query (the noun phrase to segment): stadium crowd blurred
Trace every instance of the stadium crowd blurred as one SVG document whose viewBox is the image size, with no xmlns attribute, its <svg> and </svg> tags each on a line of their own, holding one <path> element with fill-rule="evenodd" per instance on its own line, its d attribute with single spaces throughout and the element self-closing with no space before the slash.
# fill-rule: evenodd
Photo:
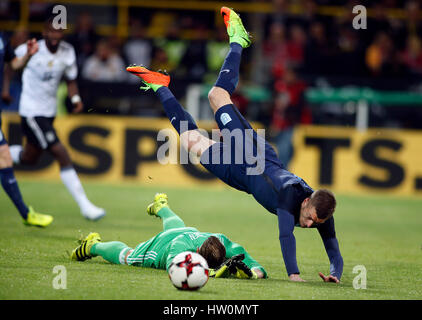
<svg viewBox="0 0 422 320">
<path fill-rule="evenodd" d="M 273 0 L 274 12 L 270 14 L 241 14 L 254 38 L 254 46 L 245 52 L 241 73 L 243 85 L 254 84 L 270 94 L 258 108 L 253 108 L 256 99 L 238 89 L 234 98 L 237 107 L 252 120 L 258 120 L 269 126 L 280 144 L 291 136 L 290 128 L 299 123 L 311 123 L 315 120 L 303 95 L 307 87 L 314 84 L 322 77 L 340 86 L 351 85 L 365 85 L 376 89 L 391 90 L 408 90 L 421 82 L 422 72 L 422 9 L 418 0 L 393 0 L 365 1 L 365 6 L 373 11 L 367 22 L 367 29 L 354 29 L 351 22 L 355 16 L 351 9 L 360 1 L 348 0 L 300 0 Z M 155 70 L 164 69 L 171 73 L 178 98 L 184 98 L 188 84 L 197 83 L 212 85 L 228 50 L 226 32 L 222 23 L 216 24 L 215 12 L 176 10 L 168 11 L 139 8 L 130 8 L 129 36 L 123 39 L 115 34 L 101 37 L 97 31 L 98 16 L 92 11 L 80 12 L 73 21 L 73 27 L 66 35 L 66 40 L 75 46 L 79 69 L 79 81 L 87 112 L 141 115 L 153 115 L 160 110 L 159 106 L 152 111 L 147 107 L 156 103 L 152 96 L 134 97 L 135 90 L 126 83 L 138 83 L 137 78 L 125 72 L 125 66 L 132 63 L 142 64 Z M 31 20 L 42 21 L 51 4 L 33 2 L 31 6 Z M 118 107 L 100 109 L 101 102 L 93 94 L 96 82 L 107 88 L 101 92 Z M 344 15 L 320 15 L 318 9 L 320 5 L 335 5 L 346 8 Z M 17 29 L 11 36 L 11 44 L 16 47 L 30 36 L 26 29 Z M 6 5 L 7 1 L 0 6 L 0 16 L 12 16 L 14 1 Z M 403 8 L 406 17 L 397 18 L 387 15 L 387 9 Z M 401 126 L 408 127 L 421 127 L 408 115 Z M 303 11 L 300 15 L 291 13 L 288 8 L 292 4 L 298 4 Z M 137 108 L 130 107 L 137 98 Z"/>
</svg>

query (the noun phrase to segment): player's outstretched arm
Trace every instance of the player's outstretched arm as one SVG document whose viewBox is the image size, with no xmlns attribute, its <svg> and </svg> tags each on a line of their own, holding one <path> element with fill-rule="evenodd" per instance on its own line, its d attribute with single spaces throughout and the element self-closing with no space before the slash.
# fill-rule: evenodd
<svg viewBox="0 0 422 320">
<path fill-rule="evenodd" d="M 343 259 L 340 252 L 338 241 L 336 237 L 334 222 L 334 218 L 332 217 L 324 223 L 318 226 L 318 230 L 323 241 L 325 249 L 329 258 L 330 262 L 330 274 L 326 276 L 320 272 L 319 275 L 323 280 L 325 282 L 332 282 L 339 283 L 342 275 L 343 269 Z"/>
<path fill-rule="evenodd" d="M 279 230 L 279 239 L 282 253 L 287 273 L 291 281 L 300 282 L 304 281 L 299 275 L 300 273 L 297 265 L 296 256 L 296 242 L 293 233 L 295 223 L 294 216 L 287 211 L 279 208 L 277 211 Z"/>
<path fill-rule="evenodd" d="M 14 70 L 18 70 L 24 68 L 29 60 L 38 50 L 38 44 L 35 38 L 31 39 L 26 42 L 26 52 L 22 55 L 20 55 L 16 57 L 11 61 L 11 65 Z"/>
<path fill-rule="evenodd" d="M 10 83 L 13 72 L 13 70 L 18 70 L 24 68 L 31 56 L 35 54 L 38 50 L 38 44 L 35 39 L 30 39 L 32 40 L 28 40 L 26 44 L 22 44 L 19 51 L 17 51 L 19 55 L 15 54 L 15 53 L 11 47 L 9 41 L 6 45 L 4 49 L 4 60 L 5 64 L 3 76 L 3 86 L 1 94 L 2 101 L 8 105 L 12 100 L 10 93 Z"/>
</svg>

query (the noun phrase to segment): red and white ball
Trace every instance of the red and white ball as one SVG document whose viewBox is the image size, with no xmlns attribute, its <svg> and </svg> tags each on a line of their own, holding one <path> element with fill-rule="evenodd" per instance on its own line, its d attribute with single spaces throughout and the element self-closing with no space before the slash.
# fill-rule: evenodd
<svg viewBox="0 0 422 320">
<path fill-rule="evenodd" d="M 200 254 L 193 252 L 186 251 L 178 254 L 174 258 L 168 270 L 169 277 L 174 286 L 178 289 L 183 290 L 197 290 L 204 286 L 207 282 L 209 277 L 209 270 L 208 265 L 206 261 Z"/>
</svg>

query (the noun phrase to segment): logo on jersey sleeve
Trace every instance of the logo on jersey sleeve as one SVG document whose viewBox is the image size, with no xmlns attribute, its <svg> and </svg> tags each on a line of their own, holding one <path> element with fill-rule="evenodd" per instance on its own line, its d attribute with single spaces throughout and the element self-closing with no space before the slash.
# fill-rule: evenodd
<svg viewBox="0 0 422 320">
<path fill-rule="evenodd" d="M 223 125 L 225 125 L 231 121 L 232 119 L 228 113 L 222 113 L 220 117 L 220 119 Z"/>
</svg>

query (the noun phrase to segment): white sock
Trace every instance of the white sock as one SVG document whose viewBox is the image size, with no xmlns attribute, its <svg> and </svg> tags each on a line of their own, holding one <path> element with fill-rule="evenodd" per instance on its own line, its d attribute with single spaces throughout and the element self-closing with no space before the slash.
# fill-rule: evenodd
<svg viewBox="0 0 422 320">
<path fill-rule="evenodd" d="M 76 172 L 73 167 L 69 167 L 61 170 L 60 173 L 61 178 L 64 184 L 79 206 L 82 212 L 86 207 L 91 206 L 91 202 L 88 199 L 86 195 L 82 185 L 78 177 Z"/>
<path fill-rule="evenodd" d="M 21 153 L 23 149 L 21 145 L 13 145 L 9 146 L 10 153 L 14 164 L 19 164 L 20 162 L 20 153 Z"/>
</svg>

